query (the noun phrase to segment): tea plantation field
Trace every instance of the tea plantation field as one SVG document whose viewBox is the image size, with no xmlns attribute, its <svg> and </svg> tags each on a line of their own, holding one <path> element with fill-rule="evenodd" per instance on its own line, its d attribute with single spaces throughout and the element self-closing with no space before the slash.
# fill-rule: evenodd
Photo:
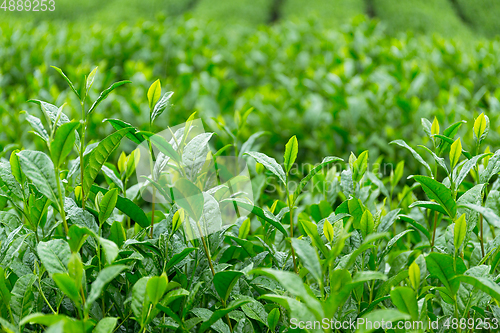
<svg viewBox="0 0 500 333">
<path fill-rule="evenodd" d="M 46 20 L 90 23 L 99 22 L 107 24 L 132 23 L 138 20 L 153 20 L 158 17 L 163 17 L 170 21 L 185 15 L 201 20 L 208 20 L 224 26 L 236 24 L 251 27 L 290 20 L 298 22 L 306 20 L 315 20 L 330 28 L 338 28 L 344 24 L 350 23 L 354 17 L 364 15 L 381 20 L 386 25 L 388 33 L 395 34 L 408 31 L 428 34 L 437 33 L 443 36 L 464 38 L 479 37 L 493 38 L 499 34 L 500 24 L 496 18 L 500 15 L 500 4 L 494 0 L 424 0 L 309 0 L 258 0 L 254 1 L 246 0 L 146 0 L 142 1 L 126 0 L 110 0 L 103 3 L 97 0 L 92 0 L 76 3 L 70 0 L 56 0 L 55 10 L 36 13 L 16 10 L 10 11 L 8 6 L 15 2 L 6 2 L 5 10 L 0 9 L 0 14 L 3 20 L 42 21 Z M 26 0 L 22 7 L 28 7 L 27 3 L 35 0 Z"/>
<path fill-rule="evenodd" d="M 500 328 L 500 136 L 500 41 L 496 37 L 495 6 L 487 1 L 407 1 L 413 8 L 388 0 L 358 1 L 310 1 L 306 11 L 298 0 L 185 1 L 158 2 L 119 2 L 129 8 L 122 12 L 113 0 L 101 5 L 86 1 L 78 11 L 61 0 L 61 10 L 27 23 L 22 13 L 0 23 L 0 332 L 176 332 L 497 332 Z M 365 13 L 381 20 L 367 19 Z"/>
</svg>

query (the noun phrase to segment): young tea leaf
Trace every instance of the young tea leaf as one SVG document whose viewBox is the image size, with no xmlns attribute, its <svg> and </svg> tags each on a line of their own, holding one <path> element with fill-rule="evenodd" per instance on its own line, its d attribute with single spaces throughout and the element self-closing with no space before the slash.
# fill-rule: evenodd
<svg viewBox="0 0 500 333">
<path fill-rule="evenodd" d="M 463 214 L 455 221 L 454 232 L 454 241 L 455 251 L 458 252 L 466 236 L 467 228 L 465 214 Z"/>
<path fill-rule="evenodd" d="M 157 117 L 161 115 L 168 106 L 169 105 L 169 101 L 173 94 L 173 92 L 172 91 L 164 94 L 162 98 L 156 103 L 152 111 L 150 117 L 150 119 L 151 125 Z"/>
<path fill-rule="evenodd" d="M 284 164 L 285 172 L 288 174 L 296 160 L 298 152 L 298 142 L 296 136 L 293 136 L 288 142 L 285 146 L 284 160 Z"/>
<path fill-rule="evenodd" d="M 69 78 L 68 78 L 60 68 L 54 66 L 50 66 L 54 69 L 64 78 L 69 86 L 78 98 L 81 99 L 80 95 Z"/>
<path fill-rule="evenodd" d="M 168 278 L 164 272 L 161 276 L 154 276 L 150 278 L 147 282 L 146 291 L 148 295 L 151 302 L 155 305 L 160 301 L 167 289 L 168 282 Z"/>
<path fill-rule="evenodd" d="M 157 79 L 150 87 L 148 90 L 147 96 L 149 104 L 150 111 L 152 111 L 155 105 L 159 99 L 161 95 L 161 84 L 159 79 Z"/>
<path fill-rule="evenodd" d="M 478 143 L 478 145 L 485 139 L 488 134 L 490 125 L 489 118 L 483 113 L 482 112 L 476 120 L 475 120 L 473 129 L 474 137 Z"/>
<path fill-rule="evenodd" d="M 114 83 L 108 88 L 101 92 L 101 93 L 98 98 L 92 105 L 87 113 L 87 115 L 91 114 L 100 103 L 107 98 L 108 95 L 115 89 L 127 83 L 131 83 L 131 81 L 119 81 L 121 82 L 116 82 Z"/>
<path fill-rule="evenodd" d="M 84 159 L 84 165 L 85 169 L 84 174 L 84 178 L 82 182 L 83 192 L 87 198 L 88 197 L 90 189 L 94 182 L 94 181 L 102 167 L 112 153 L 119 145 L 124 136 L 131 131 L 131 128 L 124 128 L 108 136 L 99 143 Z"/>
<path fill-rule="evenodd" d="M 99 204 L 99 220 L 101 224 L 105 221 L 110 217 L 112 213 L 114 208 L 115 208 L 118 197 L 118 188 L 117 190 L 116 188 L 109 191 L 104 195 L 103 195 L 102 199 Z"/>
<path fill-rule="evenodd" d="M 420 283 L 420 268 L 416 261 L 412 261 L 414 262 L 409 266 L 409 278 L 411 285 L 412 286 L 414 290 L 418 290 Z"/>
<path fill-rule="evenodd" d="M 450 152 L 449 154 L 451 169 L 453 169 L 458 162 L 462 152 L 462 147 L 461 142 L 459 137 L 458 139 L 454 141 L 454 142 L 451 146 Z"/>
<path fill-rule="evenodd" d="M 54 165 L 58 167 L 65 162 L 66 158 L 72 150 L 74 142 L 76 137 L 75 130 L 79 127 L 80 123 L 75 121 L 61 125 L 56 131 L 53 141 L 50 144 L 50 150 L 52 158 Z"/>
</svg>

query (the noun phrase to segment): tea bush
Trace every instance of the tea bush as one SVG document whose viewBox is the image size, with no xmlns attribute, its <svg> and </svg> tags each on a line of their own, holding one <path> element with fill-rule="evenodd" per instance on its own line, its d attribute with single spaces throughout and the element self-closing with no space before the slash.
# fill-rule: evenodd
<svg viewBox="0 0 500 333">
<path fill-rule="evenodd" d="M 397 39 L 385 36 L 380 25 L 361 18 L 340 32 L 326 29 L 313 22 L 296 24 L 288 22 L 257 29 L 222 29 L 196 20 L 163 21 L 118 27 L 112 34 L 98 26 L 86 27 L 70 24 L 41 24 L 35 27 L 28 24 L 24 27 L 3 25 L 0 43 L 0 113 L 3 129 L 0 135 L 0 145 L 5 146 L 14 142 L 26 147 L 41 149 L 43 143 L 26 134 L 27 121 L 17 112 L 23 109 L 34 115 L 40 115 L 37 105 L 25 103 L 34 96 L 58 105 L 68 102 L 65 111 L 71 117 L 80 114 L 78 103 L 67 88 L 63 79 L 50 75 L 50 65 L 67 68 L 68 76 L 78 79 L 98 64 L 102 74 L 94 84 L 102 90 L 115 81 L 131 79 L 135 84 L 126 86 L 106 100 L 102 113 L 92 113 L 88 138 L 102 139 L 108 134 L 105 128 L 97 126 L 104 118 L 135 119 L 134 124 L 141 129 L 148 129 L 148 117 L 142 111 L 146 106 L 145 92 L 150 82 L 159 77 L 167 88 L 176 92 L 172 98 L 173 108 L 152 127 L 164 128 L 169 124 L 179 123 L 196 110 L 213 132 L 219 129 L 216 122 L 223 122 L 230 130 L 235 128 L 234 111 L 255 107 L 239 137 L 247 140 L 253 133 L 265 131 L 268 144 L 261 148 L 269 155 L 280 153 L 283 141 L 296 134 L 302 146 L 301 157 L 313 163 L 333 152 L 339 156 L 353 150 L 357 154 L 368 148 L 373 159 L 383 156 L 385 162 L 395 164 L 404 157 L 411 173 L 420 172 L 419 165 L 387 143 L 402 137 L 414 147 L 422 142 L 420 119 L 437 117 L 442 124 L 466 120 L 470 124 L 481 112 L 489 111 L 493 128 L 484 145 L 490 145 L 498 140 L 497 132 L 499 101 L 498 79 L 500 73 L 498 41 L 481 41 L 464 44 L 459 41 L 408 35 Z M 473 144 L 473 136 L 465 131 L 461 133 L 466 144 Z M 224 131 L 218 136 L 227 141 L 231 136 Z M 97 99 L 97 92 L 89 91 L 90 97 Z M 217 149 L 223 145 L 216 141 Z"/>
<path fill-rule="evenodd" d="M 475 332 L 480 329 L 497 331 L 500 313 L 499 258 L 499 193 L 500 151 L 483 153 L 485 143 L 494 130 L 491 121 L 483 112 L 470 123 L 421 119 L 423 145 L 409 144 L 400 138 L 388 144 L 398 152 L 408 151 L 424 172 L 412 174 L 404 185 L 405 161 L 400 161 L 388 177 L 369 167 L 373 161 L 368 150 L 344 158 L 329 156 L 310 168 L 302 168 L 302 141 L 295 136 L 281 142 L 281 153 L 274 158 L 255 150 L 256 132 L 247 141 L 240 139 L 254 110 L 235 113 L 235 128 L 227 128 L 221 119 L 216 122 L 232 139 L 219 138 L 224 148 L 215 151 L 210 143 L 213 133 L 200 133 L 193 113 L 181 127 L 167 128 L 169 139 L 153 134 L 154 124 L 169 115 L 172 92 L 162 93 L 160 81 L 155 81 L 142 95 L 146 100 L 136 102 L 142 116 L 147 117 L 147 127 L 141 130 L 121 119 L 107 119 L 105 123 L 95 124 L 92 116 L 105 112 L 107 98 L 131 85 L 127 80 L 114 83 L 100 93 L 94 91 L 99 72 L 96 67 L 82 81 L 55 68 L 69 88 L 80 114 L 73 116 L 65 111 L 71 108 L 33 99 L 44 117 L 25 115 L 34 136 L 43 144 L 40 150 L 4 148 L 0 169 L 0 328 L 7 332 L 207 332 L 322 331 L 371 332 L 378 328 L 363 325 L 338 329 L 335 323 L 359 321 L 395 323 L 386 332 L 402 332 L 396 325 L 403 321 L 424 322 L 427 331 Z M 249 175 L 239 174 L 221 161 L 232 154 L 247 160 Z M 116 164 L 110 157 L 122 141 L 142 146 L 131 153 L 122 153 Z M 88 134 L 95 125 L 108 135 L 96 142 Z M 240 183 L 252 180 L 253 190 L 235 191 Z M 148 204 L 140 186 L 149 187 L 154 193 Z M 234 208 L 233 221 L 227 220 L 226 208 Z M 139 176 L 140 166 L 145 157 L 146 176 Z M 462 140 L 459 130 L 473 139 Z M 137 171 L 137 185 L 132 181 Z"/>
</svg>

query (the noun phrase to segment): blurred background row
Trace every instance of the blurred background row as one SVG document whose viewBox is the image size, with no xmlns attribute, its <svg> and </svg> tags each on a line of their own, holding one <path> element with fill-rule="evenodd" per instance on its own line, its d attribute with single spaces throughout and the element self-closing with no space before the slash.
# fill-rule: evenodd
<svg viewBox="0 0 500 333">
<path fill-rule="evenodd" d="M 43 20 L 75 21 L 87 23 L 98 22 L 108 24 L 114 24 L 139 20 L 150 20 L 160 16 L 171 19 L 187 14 L 197 19 L 210 20 L 224 25 L 235 24 L 250 26 L 273 23 L 283 20 L 300 20 L 313 18 L 328 27 L 336 27 L 349 22 L 358 15 L 366 15 L 371 18 L 376 18 L 384 23 L 389 33 L 396 33 L 409 30 L 419 33 L 437 33 L 447 37 L 457 36 L 464 37 L 483 37 L 492 38 L 500 32 L 500 2 L 496 0 L 140 0 L 110 0 L 106 1 L 92 0 L 84 1 L 54 0 L 56 10 L 52 12 L 38 13 L 0 13 L 0 17 L 4 16 L 38 21 Z"/>
</svg>

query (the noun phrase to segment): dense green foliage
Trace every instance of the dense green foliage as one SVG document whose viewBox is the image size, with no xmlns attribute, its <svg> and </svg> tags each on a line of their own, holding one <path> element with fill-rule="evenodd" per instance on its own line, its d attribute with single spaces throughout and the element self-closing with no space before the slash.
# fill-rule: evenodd
<svg viewBox="0 0 500 333">
<path fill-rule="evenodd" d="M 94 85 L 102 90 L 116 80 L 131 79 L 134 83 L 107 98 L 103 112 L 92 114 L 88 139 L 102 139 L 108 132 L 98 125 L 103 119 L 115 117 L 127 119 L 142 130 L 147 129 L 147 116 L 142 111 L 146 105 L 145 93 L 150 81 L 159 77 L 169 90 L 175 91 L 170 112 L 157 123 L 159 129 L 180 122 L 196 110 L 213 132 L 219 128 L 213 118 L 225 123 L 228 128 L 235 128 L 233 112 L 254 107 L 256 111 L 250 115 L 247 127 L 239 134 L 242 140 L 259 131 L 267 131 L 267 143 L 263 152 L 273 155 L 281 150 L 281 143 L 294 134 L 302 143 L 301 160 L 315 162 L 332 152 L 338 155 L 369 149 L 373 159 L 383 155 L 387 163 L 396 163 L 402 155 L 386 143 L 402 137 L 414 146 L 421 141 L 420 119 L 436 117 L 442 122 L 451 123 L 461 120 L 470 122 L 482 112 L 489 109 L 493 129 L 485 144 L 498 141 L 497 129 L 500 92 L 498 88 L 500 43 L 496 41 L 480 42 L 466 45 L 445 39 L 406 36 L 400 39 L 388 38 L 374 22 L 362 20 L 340 32 L 322 29 L 316 24 L 282 24 L 257 30 L 245 29 L 221 31 L 217 27 L 191 21 L 172 24 L 147 23 L 131 27 L 122 27 L 112 34 L 97 27 L 83 30 L 78 26 L 44 24 L 37 27 L 2 27 L 3 37 L 0 41 L 1 74 L 0 87 L 0 110 L 4 129 L 0 134 L 0 144 L 4 146 L 15 142 L 33 148 L 33 138 L 18 128 L 27 128 L 25 117 L 17 112 L 24 109 L 31 114 L 39 114 L 38 106 L 25 102 L 35 96 L 57 105 L 68 104 L 64 111 L 71 116 L 80 114 L 78 104 L 62 79 L 51 75 L 48 64 L 67 68 L 69 77 L 80 78 L 98 64 L 102 74 Z M 470 145 L 473 136 L 464 132 L 464 141 Z M 415 173 L 417 164 L 409 161 L 408 166 Z M 228 133 L 221 132 L 219 138 L 229 140 Z M 91 97 L 97 99 L 97 93 L 90 91 Z M 224 143 L 216 141 L 217 149 Z"/>
<path fill-rule="evenodd" d="M 500 292 L 498 281 L 500 211 L 498 203 L 500 196 L 500 152 L 480 153 L 491 130 L 490 119 L 482 113 L 467 127 L 461 121 L 450 125 L 422 119 L 427 145 L 419 148 L 433 156 L 426 159 L 401 139 L 391 142 L 400 151 L 407 148 L 426 172 L 410 177 L 411 186 L 400 187 L 406 162 L 401 161 L 387 178 L 374 168 L 367 150 L 346 159 L 330 156 L 314 167 L 296 168 L 302 142 L 294 136 L 284 146 L 282 164 L 254 149 L 255 135 L 242 145 L 238 139 L 253 110 L 235 114 L 236 128 L 230 131 L 219 120 L 218 125 L 234 137 L 229 145 L 248 159 L 252 189 L 248 192 L 236 192 L 234 186 L 246 178 L 221 162 L 228 146 L 212 154 L 209 143 L 213 133 L 199 133 L 192 114 L 182 127 L 170 130 L 171 141 L 117 119 L 106 120 L 116 130 L 98 142 L 89 145 L 87 129 L 93 127 L 91 115 L 103 112 L 106 98 L 131 82 L 116 82 L 92 99 L 97 68 L 76 85 L 59 68 L 55 68 L 79 102 L 82 111 L 78 122 L 65 115 L 63 107 L 36 100 L 44 119 L 26 114 L 33 133 L 46 146 L 39 150 L 5 148 L 0 165 L 0 327 L 7 332 L 38 332 L 48 327 L 47 332 L 200 332 L 333 331 L 325 322 L 374 321 L 420 321 L 433 332 L 445 330 L 463 332 L 498 328 Z M 143 144 L 151 152 L 149 182 L 129 185 L 141 157 L 137 150 L 127 156 L 123 152 L 116 165 L 108 160 L 124 139 Z M 159 79 L 147 89 L 145 110 L 150 127 L 169 112 L 168 105 L 172 92 L 162 93 Z M 139 192 L 150 183 L 167 200 L 146 205 Z M 247 218 L 236 213 L 234 222 L 224 220 L 230 216 L 221 212 L 234 205 L 252 214 Z M 463 144 L 457 133 L 461 126 L 472 138 L 472 144 Z M 214 165 L 219 186 L 209 188 L 210 165 Z M 373 332 L 373 326 L 357 326 L 357 332 Z"/>
<path fill-rule="evenodd" d="M 329 30 L 316 21 L 250 27 L 272 20 L 273 1 L 199 1 L 166 1 L 168 11 L 155 22 L 119 26 L 111 32 L 96 25 L 82 29 L 82 22 L 18 26 L 0 23 L 0 277 L 0 331 L 11 332 L 365 332 L 377 331 L 366 327 L 333 329 L 323 323 L 346 323 L 362 319 L 387 322 L 420 321 L 431 329 L 385 329 L 376 332 L 496 332 L 500 327 L 500 238 L 497 234 L 500 227 L 499 72 L 500 41 L 469 42 L 413 35 L 387 36 L 382 25 L 359 16 L 340 30 Z M 329 27 L 348 22 L 347 17 L 362 11 L 366 2 L 315 1 L 302 13 L 299 1 L 283 1 L 280 14 L 294 20 L 309 14 L 320 15 Z M 402 3 L 378 0 L 372 2 L 375 14 L 385 13 L 391 33 L 410 25 L 418 32 L 437 31 L 408 18 L 413 16 Z M 456 18 L 457 9 L 446 1 L 413 2 L 423 19 L 436 14 L 429 7 L 438 8 L 444 20 L 434 24 L 443 35 L 469 32 Z M 496 25 L 491 19 L 474 28 L 491 37 Z M 220 30 L 220 22 L 226 19 L 245 27 Z M 130 8 L 144 16 L 145 8 L 130 0 Z M 172 19 L 189 10 L 196 19 Z M 101 18 L 112 14 L 114 2 L 110 0 Z M 92 11 L 92 1 L 81 9 Z M 466 17 L 475 22 L 473 10 Z M 212 25 L 197 18 L 214 20 Z"/>
</svg>

